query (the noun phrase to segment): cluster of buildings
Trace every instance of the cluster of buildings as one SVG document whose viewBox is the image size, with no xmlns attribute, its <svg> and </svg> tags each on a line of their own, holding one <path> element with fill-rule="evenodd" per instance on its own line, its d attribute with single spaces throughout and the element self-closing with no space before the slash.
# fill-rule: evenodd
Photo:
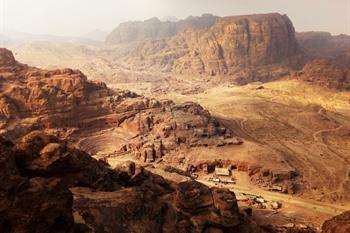
<svg viewBox="0 0 350 233">
<path fill-rule="evenodd" d="M 229 169 L 223 168 L 215 168 L 215 177 L 209 178 L 209 181 L 213 182 L 217 184 L 217 183 L 228 184 L 234 184 L 236 183 L 234 179 L 232 179 L 231 175 L 231 171 Z"/>
<path fill-rule="evenodd" d="M 249 205 L 255 205 L 259 208 L 264 209 L 271 208 L 275 210 L 279 209 L 283 206 L 280 202 L 276 201 L 269 201 L 265 200 L 262 196 L 258 196 L 253 194 L 244 193 L 240 193 L 240 194 L 237 198 L 238 201 L 243 201 L 248 202 Z M 236 183 L 234 179 L 232 179 L 232 175 L 230 170 L 226 168 L 220 168 L 216 167 L 215 170 L 215 176 L 211 178 L 209 178 L 209 181 L 216 183 L 230 184 L 234 184 Z M 270 189 L 273 191 L 280 192 L 282 191 L 282 187 L 280 186 L 275 185 Z"/>
<path fill-rule="evenodd" d="M 238 201 L 242 201 L 247 202 L 250 206 L 254 206 L 254 205 L 261 209 L 265 209 L 270 208 L 276 210 L 281 208 L 282 206 L 282 204 L 280 202 L 276 201 L 269 201 L 265 200 L 262 196 L 258 196 L 253 194 L 244 193 L 240 193 L 240 194 L 237 198 Z"/>
</svg>

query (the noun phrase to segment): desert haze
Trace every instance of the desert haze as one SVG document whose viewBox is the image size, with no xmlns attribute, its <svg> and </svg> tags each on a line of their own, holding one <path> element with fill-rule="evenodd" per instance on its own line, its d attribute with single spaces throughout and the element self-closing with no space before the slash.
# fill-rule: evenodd
<svg viewBox="0 0 350 233">
<path fill-rule="evenodd" d="M 0 70 L 0 233 L 15 233 L 83 233 L 288 233 L 350 233 L 350 34 L 350 1 L 309 1 L 303 8 L 298 1 L 289 5 L 273 0 L 263 6 L 255 0 L 244 1 L 183 1 L 175 2 L 154 0 L 96 3 L 81 1 L 68 2 L 38 1 L 33 6 L 22 0 L 2 1 Z M 308 4 L 320 5 L 309 15 Z M 18 3 L 28 10 L 23 12 L 14 6 Z M 79 12 L 74 7 L 81 7 L 79 24 L 77 20 Z"/>
</svg>

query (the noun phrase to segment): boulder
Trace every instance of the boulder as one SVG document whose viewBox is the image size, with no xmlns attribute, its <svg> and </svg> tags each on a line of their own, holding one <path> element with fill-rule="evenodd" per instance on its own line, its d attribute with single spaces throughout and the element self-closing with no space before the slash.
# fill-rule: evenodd
<svg viewBox="0 0 350 233">
<path fill-rule="evenodd" d="M 109 168 L 107 164 L 92 158 L 84 152 L 78 150 L 71 144 L 41 132 L 37 131 L 26 136 L 18 141 L 17 145 L 0 138 L 0 179 L 2 186 L 0 193 L 0 225 L 2 232 L 104 232 L 108 233 L 117 232 L 163 232 L 167 233 L 182 232 L 237 232 L 241 233 L 252 232 L 259 232 L 259 228 L 239 214 L 236 199 L 234 193 L 221 189 L 211 189 L 201 183 L 190 181 L 176 184 L 137 166 L 132 162 L 125 162 L 113 169 Z"/>
<path fill-rule="evenodd" d="M 0 196 L 0 226 L 1 232 L 7 233 L 14 232 L 54 232 L 58 233 L 69 232 L 73 232 L 74 224 L 72 212 L 72 207 L 73 197 L 71 192 L 67 189 L 62 188 L 61 180 L 57 178 L 51 178 L 38 177 L 30 178 L 23 175 L 18 168 L 15 158 L 15 154 L 12 150 L 12 144 L 0 138 L 0 181 L 1 185 Z"/>
<path fill-rule="evenodd" d="M 200 183 L 191 181 L 186 182 L 180 183 L 178 188 L 177 193 L 176 199 L 177 207 L 185 212 L 190 213 L 188 214 L 194 215 L 198 214 L 203 211 L 207 208 L 213 206 L 213 201 L 211 193 L 209 188 L 206 186 Z"/>
<path fill-rule="evenodd" d="M 336 216 L 329 220 L 328 220 L 323 224 L 322 229 L 322 233 L 345 233 L 350 232 L 350 211 L 347 211 L 340 215 Z"/>
</svg>

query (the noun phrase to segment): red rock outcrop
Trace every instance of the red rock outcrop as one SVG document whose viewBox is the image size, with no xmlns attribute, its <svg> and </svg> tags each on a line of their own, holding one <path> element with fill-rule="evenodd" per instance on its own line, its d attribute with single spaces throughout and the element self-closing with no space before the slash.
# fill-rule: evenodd
<svg viewBox="0 0 350 233">
<path fill-rule="evenodd" d="M 16 62 L 14 57 L 12 53 L 10 53 L 4 48 L 0 48 L 0 55 L 1 53 L 0 60 L 0 66 L 3 67 L 7 67 L 16 65 Z"/>
<path fill-rule="evenodd" d="M 143 97 L 131 92 L 118 90 L 112 91 L 103 83 L 89 81 L 84 74 L 79 71 L 69 69 L 48 71 L 20 64 L 15 61 L 11 52 L 3 48 L 0 52 L 0 57 L 3 64 L 0 68 L 0 134 L 11 139 L 15 139 L 37 129 L 44 129 L 52 131 L 61 137 L 78 141 L 80 146 L 87 151 L 94 153 L 100 152 L 102 147 L 106 147 L 106 142 L 103 138 L 107 139 L 113 143 L 110 153 L 119 151 L 126 152 L 136 152 L 146 160 L 153 160 L 160 157 L 177 146 L 182 145 L 186 147 L 201 146 L 216 146 L 242 142 L 232 137 L 232 133 L 219 124 L 208 112 L 199 105 L 194 103 L 177 104 L 167 100 L 160 101 Z M 117 129 L 125 133 L 118 138 L 125 138 L 127 134 L 131 140 L 119 140 L 102 134 L 108 130 Z M 87 135 L 101 132 L 101 143 L 96 142 L 100 139 L 94 138 L 92 144 Z"/>
<path fill-rule="evenodd" d="M 296 72 L 296 78 L 310 83 L 316 85 L 331 89 L 344 90 L 350 90 L 350 70 L 346 64 L 350 64 L 350 62 L 347 62 L 346 59 L 338 58 L 337 60 L 336 58 L 331 61 L 331 60 L 322 59 L 318 60 L 314 60 L 306 64 L 301 72 Z M 341 59 L 341 61 L 338 60 Z"/>
<path fill-rule="evenodd" d="M 211 189 L 204 185 L 193 181 L 188 181 L 177 185 L 130 163 L 121 166 L 113 170 L 104 163 L 91 158 L 87 153 L 75 149 L 72 145 L 53 136 L 49 136 L 42 132 L 36 131 L 22 138 L 15 146 L 4 140 L 0 139 L 0 180 L 2 185 L 0 200 L 0 225 L 2 232 L 74 232 L 141 232 L 184 232 L 235 232 L 243 233 L 254 232 L 261 232 L 259 228 L 247 220 L 239 211 L 234 193 L 224 189 Z M 127 169 L 128 176 L 124 176 Z"/>
<path fill-rule="evenodd" d="M 350 79 L 349 75 L 350 55 L 350 36 L 346 35 L 333 36 L 327 32 L 305 32 L 301 33 L 297 33 L 296 37 L 301 48 L 304 51 L 306 64 L 301 72 L 296 73 L 298 79 L 306 81 L 313 84 L 327 88 L 341 90 L 350 90 Z"/>
<path fill-rule="evenodd" d="M 297 64 L 296 59 L 299 54 L 298 45 L 294 35 L 295 33 L 293 25 L 287 16 L 275 13 L 271 14 L 226 17 L 220 18 L 209 29 L 203 30 L 195 29 L 187 30 L 170 39 L 156 40 L 143 43 L 132 53 L 124 60 L 129 64 L 140 69 L 159 70 L 167 72 L 171 71 L 180 74 L 193 74 L 234 76 L 237 82 L 242 84 L 254 81 L 268 81 L 275 77 L 288 73 L 291 67 Z"/>
<path fill-rule="evenodd" d="M 13 144 L 0 138 L 0 182 L 1 186 L 0 193 L 0 231 L 5 233 L 12 232 L 72 232 L 74 224 L 72 212 L 72 205 L 73 197 L 71 192 L 67 189 L 62 189 L 60 179 L 53 177 L 27 177 L 22 174 L 16 162 L 16 152 L 12 151 Z"/>
<path fill-rule="evenodd" d="M 350 232 L 350 211 L 348 211 L 325 222 L 322 227 L 322 233 L 346 233 Z"/>
</svg>

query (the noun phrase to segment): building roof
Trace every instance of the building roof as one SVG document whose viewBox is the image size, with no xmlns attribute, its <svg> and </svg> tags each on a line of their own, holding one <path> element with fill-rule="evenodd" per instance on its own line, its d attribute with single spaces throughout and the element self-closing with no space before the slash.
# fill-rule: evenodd
<svg viewBox="0 0 350 233">
<path fill-rule="evenodd" d="M 230 175 L 230 171 L 228 169 L 224 168 L 215 168 L 215 173 L 218 175 L 229 176 Z"/>
</svg>

